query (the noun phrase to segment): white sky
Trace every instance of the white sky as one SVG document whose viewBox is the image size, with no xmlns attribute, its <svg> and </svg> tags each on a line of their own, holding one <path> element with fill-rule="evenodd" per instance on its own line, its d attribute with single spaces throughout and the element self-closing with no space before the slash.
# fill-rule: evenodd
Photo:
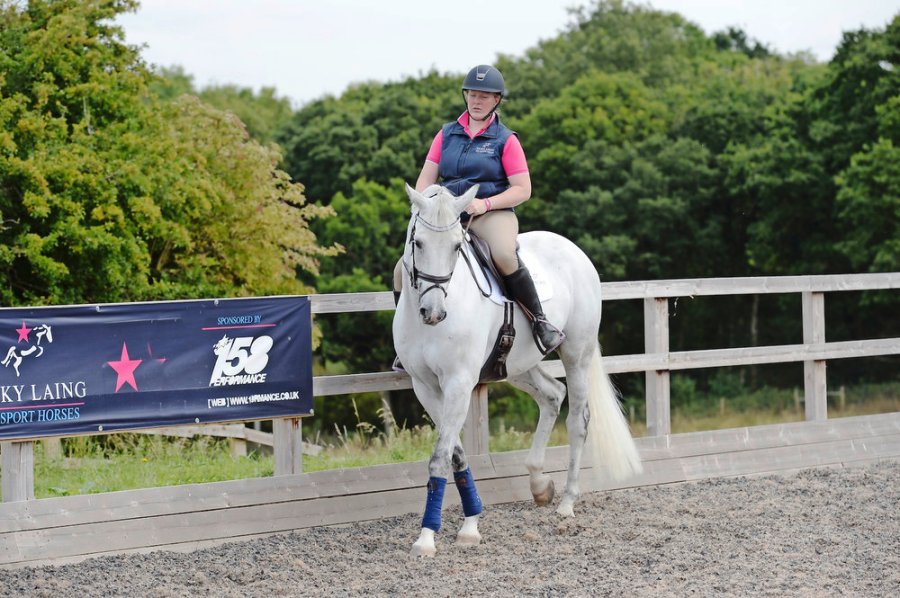
<svg viewBox="0 0 900 598">
<path fill-rule="evenodd" d="M 262 86 L 275 87 L 279 96 L 288 97 L 297 106 L 327 94 L 338 95 L 352 83 L 371 80 L 386 82 L 419 75 L 435 67 L 439 72 L 463 73 L 476 64 L 492 62 L 499 53 L 520 57 L 540 40 L 555 37 L 570 22 L 567 7 L 591 5 L 590 0 L 457 0 L 450 2 L 415 0 L 142 0 L 140 11 L 120 17 L 129 44 L 147 44 L 142 55 L 149 63 L 160 66 L 181 65 L 199 87 L 231 83 L 257 90 Z M 900 10 L 900 0 L 651 0 L 645 3 L 661 10 L 680 13 L 709 33 L 735 25 L 779 52 L 811 51 L 820 61 L 830 60 L 844 30 L 883 28 Z"/>
</svg>

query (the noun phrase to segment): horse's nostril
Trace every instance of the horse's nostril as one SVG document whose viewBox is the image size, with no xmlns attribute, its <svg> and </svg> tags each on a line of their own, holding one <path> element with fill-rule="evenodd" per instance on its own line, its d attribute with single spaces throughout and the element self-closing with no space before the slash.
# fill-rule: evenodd
<svg viewBox="0 0 900 598">
<path fill-rule="evenodd" d="M 419 312 L 422 318 L 423 316 L 423 319 L 426 315 L 426 311 L 425 308 L 420 308 Z"/>
</svg>

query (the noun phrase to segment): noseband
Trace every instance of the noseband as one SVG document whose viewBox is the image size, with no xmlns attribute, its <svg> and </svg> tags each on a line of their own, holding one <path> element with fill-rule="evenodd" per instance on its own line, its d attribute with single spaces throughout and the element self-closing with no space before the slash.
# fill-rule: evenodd
<svg viewBox="0 0 900 598">
<path fill-rule="evenodd" d="M 419 288 L 419 281 L 424 281 L 432 284 L 424 290 L 420 292 L 420 298 L 433 289 L 440 289 L 446 298 L 448 293 L 444 285 L 448 283 L 452 278 L 455 266 L 450 270 L 449 274 L 442 276 L 433 275 L 419 270 L 416 265 L 415 238 L 415 233 L 416 227 L 420 222 L 426 228 L 434 232 L 448 232 L 458 225 L 460 221 L 459 217 L 448 225 L 442 226 L 438 226 L 430 223 L 416 214 L 415 219 L 409 237 L 409 242 L 411 245 L 412 268 L 408 267 L 404 261 L 404 267 L 410 276 L 410 281 L 412 286 L 417 289 Z"/>
</svg>

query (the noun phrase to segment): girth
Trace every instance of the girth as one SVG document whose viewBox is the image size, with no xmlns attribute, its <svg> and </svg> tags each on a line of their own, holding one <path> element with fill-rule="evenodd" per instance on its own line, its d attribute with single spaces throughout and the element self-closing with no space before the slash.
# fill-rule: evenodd
<svg viewBox="0 0 900 598">
<path fill-rule="evenodd" d="M 504 303 L 504 319 L 499 331 L 495 344 L 480 372 L 479 381 L 481 383 L 503 380 L 507 377 L 506 361 L 515 339 L 514 316 L 514 302 L 507 300 Z"/>
</svg>

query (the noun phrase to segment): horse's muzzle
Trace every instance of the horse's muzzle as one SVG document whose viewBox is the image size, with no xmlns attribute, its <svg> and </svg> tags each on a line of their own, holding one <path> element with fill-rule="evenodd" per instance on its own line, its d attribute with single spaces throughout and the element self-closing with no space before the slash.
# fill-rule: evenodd
<svg viewBox="0 0 900 598">
<path fill-rule="evenodd" d="M 446 310 L 431 310 L 430 312 L 424 308 L 420 308 L 420 314 L 424 323 L 433 326 L 438 324 L 447 318 L 447 314 Z"/>
</svg>

